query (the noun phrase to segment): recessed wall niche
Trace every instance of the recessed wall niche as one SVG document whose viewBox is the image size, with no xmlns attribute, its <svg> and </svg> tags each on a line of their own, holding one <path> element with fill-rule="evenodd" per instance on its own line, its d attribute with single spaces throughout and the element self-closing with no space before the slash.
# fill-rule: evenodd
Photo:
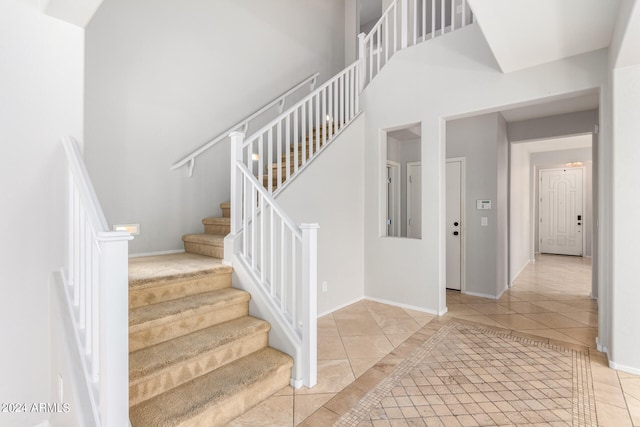
<svg viewBox="0 0 640 427">
<path fill-rule="evenodd" d="M 421 238 L 421 201 L 422 197 L 421 180 L 421 125 L 417 123 L 389 129 L 383 130 L 381 136 L 383 160 L 382 165 L 382 182 L 380 194 L 381 200 L 381 235 L 389 237 Z"/>
</svg>

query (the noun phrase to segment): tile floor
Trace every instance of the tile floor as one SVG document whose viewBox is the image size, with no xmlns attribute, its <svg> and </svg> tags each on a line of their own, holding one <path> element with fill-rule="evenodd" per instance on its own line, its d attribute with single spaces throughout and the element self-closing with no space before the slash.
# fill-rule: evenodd
<svg viewBox="0 0 640 427">
<path fill-rule="evenodd" d="M 434 332 L 451 319 L 461 319 L 518 336 L 529 337 L 548 343 L 577 347 L 589 355 L 598 424 L 604 426 L 640 426 L 640 377 L 607 368 L 605 356 L 595 350 L 595 338 L 597 334 L 597 304 L 588 297 L 591 289 L 591 266 L 587 258 L 542 255 L 521 273 L 514 285 L 498 301 L 465 295 L 454 291 L 447 291 L 448 314 L 441 317 L 366 300 L 361 301 L 323 317 L 318 320 L 318 383 L 314 388 L 295 390 L 288 387 L 232 422 L 229 426 L 290 426 L 297 425 L 320 426 L 332 425 L 344 414 L 353 408 L 365 394 L 388 376 L 412 351 L 429 337 L 429 331 Z M 399 421 L 393 424 L 385 420 L 377 420 L 372 425 L 408 425 Z M 456 418 L 450 418 L 447 425 L 463 425 Z"/>
</svg>

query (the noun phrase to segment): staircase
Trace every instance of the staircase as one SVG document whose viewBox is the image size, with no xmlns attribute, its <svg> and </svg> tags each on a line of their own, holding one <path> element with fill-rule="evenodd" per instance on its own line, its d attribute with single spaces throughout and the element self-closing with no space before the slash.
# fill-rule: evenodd
<svg viewBox="0 0 640 427">
<path fill-rule="evenodd" d="M 223 218 L 204 218 L 205 234 L 183 236 L 186 253 L 130 259 L 129 272 L 129 385 L 130 419 L 133 427 L 160 426 L 216 426 L 225 424 L 289 384 L 293 362 L 292 358 L 268 346 L 269 323 L 248 315 L 249 294 L 231 287 L 233 269 L 220 261 L 223 255 L 222 242 L 229 229 L 230 205 L 226 203 L 221 205 Z"/>
</svg>

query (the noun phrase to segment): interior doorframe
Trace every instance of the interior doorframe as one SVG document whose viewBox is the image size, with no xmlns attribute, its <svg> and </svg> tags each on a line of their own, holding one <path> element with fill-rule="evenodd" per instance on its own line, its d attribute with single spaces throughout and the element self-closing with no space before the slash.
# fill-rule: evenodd
<svg viewBox="0 0 640 427">
<path fill-rule="evenodd" d="M 461 248 L 460 253 L 460 270 L 461 268 L 460 277 L 461 282 L 460 285 L 460 294 L 466 294 L 466 221 L 465 217 L 466 209 L 466 194 L 465 190 L 466 186 L 466 157 L 456 157 L 452 158 L 447 158 L 445 163 L 454 162 L 461 162 L 460 185 L 460 199 L 461 197 L 460 206 L 460 244 Z M 445 269 L 445 292 L 446 290 L 446 267 Z M 446 181 L 445 183 L 445 190 L 446 188 Z M 446 249 L 445 251 L 445 258 L 446 256 Z M 446 265 L 446 258 L 445 260 L 445 267 Z"/>
<path fill-rule="evenodd" d="M 580 257 L 584 258 L 586 251 L 586 240 L 584 231 L 587 227 L 584 227 L 586 210 L 586 187 L 585 183 L 586 177 L 586 168 L 583 166 L 579 166 L 575 167 L 560 167 L 538 168 L 538 175 L 536 184 L 538 184 L 538 191 L 536 199 L 536 206 L 538 213 L 538 218 L 534 218 L 539 223 L 541 222 L 542 214 L 540 207 L 540 183 L 542 179 L 542 171 L 557 170 L 578 169 L 582 170 L 582 232 L 581 230 L 582 238 L 582 253 Z M 539 253 L 542 253 L 541 248 L 541 227 L 538 225 L 538 234 L 536 237 L 539 244 Z M 592 232 L 592 242 L 594 237 Z M 591 218 L 588 220 L 592 221 Z"/>
<path fill-rule="evenodd" d="M 421 165 L 422 161 L 416 161 L 412 162 L 406 162 L 406 212 L 405 216 L 406 218 L 407 238 L 410 234 L 409 230 L 410 228 L 411 203 L 410 190 L 411 185 L 414 185 L 410 181 L 411 174 L 409 173 L 412 166 Z M 420 191 L 422 194 L 422 184 L 420 181 Z M 422 239 L 422 234 L 419 238 Z M 419 219 L 422 221 L 422 218 Z"/>
<path fill-rule="evenodd" d="M 386 165 L 387 167 L 392 169 L 392 181 L 393 193 L 392 208 L 393 214 L 391 220 L 391 227 L 393 231 L 391 235 L 387 232 L 387 237 L 400 237 L 401 231 L 401 163 L 391 160 L 387 160 Z M 389 193 L 386 196 L 386 200 L 387 210 L 389 207 Z"/>
</svg>

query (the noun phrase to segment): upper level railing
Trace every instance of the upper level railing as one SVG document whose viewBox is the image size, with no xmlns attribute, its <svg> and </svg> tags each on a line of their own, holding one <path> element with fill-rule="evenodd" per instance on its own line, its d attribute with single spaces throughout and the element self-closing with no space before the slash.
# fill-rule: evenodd
<svg viewBox="0 0 640 427">
<path fill-rule="evenodd" d="M 62 140 L 67 159 L 69 174 L 68 215 L 68 228 L 69 252 L 68 263 L 63 272 L 65 297 L 73 326 L 73 331 L 82 363 L 81 370 L 89 391 L 94 417 L 101 427 L 120 427 L 129 425 L 128 369 L 128 242 L 132 237 L 129 232 L 110 231 L 82 159 L 77 143 L 69 137 Z"/>
<path fill-rule="evenodd" d="M 373 27 L 369 34 L 362 33 L 358 36 L 359 40 L 360 82 L 361 91 L 375 77 L 397 51 L 430 39 L 472 23 L 474 18 L 466 0 L 395 0 L 384 12 L 380 19 Z"/>
<path fill-rule="evenodd" d="M 231 132 L 239 131 L 246 134 L 249 128 L 250 122 L 265 113 L 273 107 L 278 105 L 278 112 L 282 113 L 287 98 L 307 84 L 310 84 L 310 92 L 314 89 L 319 73 L 316 73 L 308 77 L 255 112 L 220 134 L 191 153 L 172 165 L 170 169 L 173 170 L 177 169 L 188 164 L 189 168 L 188 173 L 191 178 L 195 164 L 195 159 L 200 155 L 220 142 L 228 137 Z"/>
</svg>

